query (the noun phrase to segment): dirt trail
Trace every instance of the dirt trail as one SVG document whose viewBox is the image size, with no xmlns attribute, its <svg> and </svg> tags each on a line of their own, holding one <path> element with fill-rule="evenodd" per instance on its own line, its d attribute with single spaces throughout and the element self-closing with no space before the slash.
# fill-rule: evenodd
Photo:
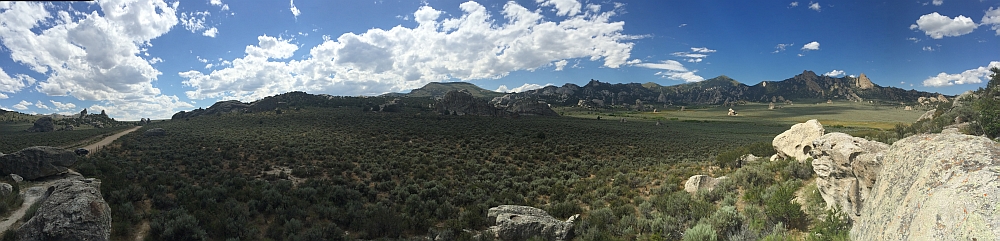
<svg viewBox="0 0 1000 241">
<path fill-rule="evenodd" d="M 0 221 L 0 233 L 8 231 L 12 225 L 19 221 L 25 214 L 25 213 L 40 197 L 44 195 L 45 191 L 51 184 L 60 179 L 51 180 L 37 183 L 33 183 L 30 187 L 26 187 L 22 189 L 22 193 L 24 200 L 21 206 L 7 217 Z"/>
<path fill-rule="evenodd" d="M 0 221 L 0 234 L 9 230 L 11 226 L 19 221 L 24 216 L 26 211 L 44 194 L 46 189 L 54 182 L 64 178 L 55 178 L 55 179 L 34 183 L 30 183 L 27 187 L 20 189 L 24 200 L 21 206 L 7 217 Z M 92 153 L 104 146 L 105 146 L 124 135 L 137 130 L 141 128 L 141 125 L 136 127 L 132 128 L 107 137 L 96 143 L 83 147 Z M 69 169 L 70 175 L 80 175 Z"/>
<path fill-rule="evenodd" d="M 89 145 L 82 148 L 87 150 L 91 153 L 95 152 L 102 147 L 107 145 L 124 135 L 137 130 L 141 128 L 141 126 L 136 126 L 136 127 L 123 131 L 111 136 L 109 136 L 98 142 Z"/>
</svg>

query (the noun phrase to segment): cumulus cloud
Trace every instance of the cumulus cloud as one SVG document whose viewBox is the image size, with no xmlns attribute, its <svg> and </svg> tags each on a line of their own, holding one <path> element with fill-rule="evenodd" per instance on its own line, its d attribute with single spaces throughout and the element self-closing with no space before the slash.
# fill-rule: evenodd
<svg viewBox="0 0 1000 241">
<path fill-rule="evenodd" d="M 961 15 L 955 18 L 951 18 L 941 15 L 937 11 L 929 14 L 923 15 L 916 21 L 916 23 L 911 25 L 909 29 L 918 29 L 922 31 L 927 35 L 934 39 L 940 39 L 946 36 L 951 37 L 964 35 L 972 32 L 978 26 L 972 19 Z"/>
<path fill-rule="evenodd" d="M 565 60 L 560 60 L 553 63 L 555 66 L 555 71 L 562 71 L 564 68 L 568 63 L 568 61 L 564 59 Z"/>
<path fill-rule="evenodd" d="M 215 27 L 213 27 L 206 30 L 201 34 L 204 36 L 215 38 L 218 33 L 218 29 Z"/>
<path fill-rule="evenodd" d="M 554 84 L 549 83 L 542 85 L 536 84 L 526 83 L 522 85 L 522 86 L 511 89 L 510 89 L 505 85 L 500 85 L 496 92 L 507 93 L 520 93 L 526 91 L 538 89 L 548 86 L 552 86 Z"/>
<path fill-rule="evenodd" d="M 27 107 L 33 104 L 22 99 L 18 104 L 13 105 L 12 108 L 19 110 L 26 110 L 29 108 Z"/>
<path fill-rule="evenodd" d="M 819 12 L 821 11 L 821 7 L 819 3 L 817 2 L 810 2 L 809 7 L 809 9 L 815 10 L 815 11 Z"/>
<path fill-rule="evenodd" d="M 699 47 L 697 48 L 693 47 L 691 48 L 692 52 L 703 53 L 712 53 L 716 52 L 716 50 L 705 48 L 707 47 Z"/>
<path fill-rule="evenodd" d="M 992 61 L 986 66 L 982 66 L 977 68 L 964 71 L 958 74 L 948 74 L 944 72 L 939 73 L 937 76 L 933 76 L 928 78 L 923 81 L 923 86 L 937 87 L 954 85 L 959 84 L 975 84 L 983 82 L 983 78 L 987 78 L 991 72 L 989 69 L 994 68 L 1000 68 L 1000 61 Z"/>
<path fill-rule="evenodd" d="M 76 105 L 72 103 L 65 103 L 59 102 L 52 100 L 49 101 L 54 105 L 57 110 L 71 110 L 76 108 Z"/>
<path fill-rule="evenodd" d="M 845 75 L 845 72 L 842 70 L 832 70 L 832 71 L 825 73 L 824 76 L 835 77 L 837 77 Z"/>
<path fill-rule="evenodd" d="M 943 4 L 943 0 L 933 0 L 932 3 L 933 5 L 938 6 L 939 6 Z"/>
<path fill-rule="evenodd" d="M 51 108 L 49 107 L 40 101 L 37 101 L 34 105 L 38 108 L 45 109 L 47 110 Z"/>
<path fill-rule="evenodd" d="M 698 71 L 692 71 L 687 69 L 680 62 L 672 60 L 666 60 L 659 63 L 637 63 L 636 66 L 654 69 L 664 70 L 654 74 L 662 78 L 666 78 L 674 80 L 682 80 L 686 82 L 696 82 L 703 81 L 704 78 L 694 73 Z"/>
<path fill-rule="evenodd" d="M 556 12 L 558 16 L 571 16 L 575 15 L 579 13 L 582 5 L 579 1 L 575 0 L 535 0 L 541 6 L 552 6 L 555 8 L 552 10 Z"/>
<path fill-rule="evenodd" d="M 0 99 L 5 99 L 8 97 L 2 93 L 6 92 L 7 93 L 16 93 L 28 86 L 29 86 L 35 83 L 35 79 L 29 76 L 22 74 L 17 74 L 13 77 L 11 77 L 0 67 L 0 95 L 4 95 Z"/>
<path fill-rule="evenodd" d="M 185 93 L 191 99 L 222 98 L 250 101 L 271 95 L 295 90 L 347 95 L 371 95 L 417 88 L 429 82 L 499 78 L 520 70 L 533 70 L 555 64 L 558 69 L 563 60 L 585 58 L 595 61 L 603 60 L 605 67 L 618 68 L 629 60 L 633 43 L 627 41 L 640 37 L 622 34 L 624 23 L 610 21 L 616 14 L 615 10 L 603 12 L 586 11 L 554 19 L 544 17 L 541 10 L 528 9 L 514 2 L 505 3 L 499 17 L 494 17 L 484 6 L 472 1 L 460 4 L 461 13 L 445 18 L 443 12 L 430 6 L 422 6 L 411 15 L 418 26 L 411 28 L 399 26 L 388 29 L 375 28 L 359 34 L 346 32 L 338 37 L 325 36 L 322 43 L 309 49 L 305 59 L 289 59 L 299 47 L 290 41 L 262 35 L 257 46 L 248 46 L 244 57 L 233 59 L 229 67 L 205 73 L 194 70 L 179 73 L 185 86 L 193 89 Z M 566 10 L 555 1 L 550 8 Z"/>
<path fill-rule="evenodd" d="M 139 2 L 129 1 L 103 1 L 96 4 L 103 10 L 89 13 L 80 13 L 73 19 L 56 5 L 31 2 L 17 2 L 0 6 L 0 40 L 12 59 L 38 73 L 44 74 L 46 78 L 34 85 L 34 81 L 21 78 L 21 82 L 32 84 L 41 93 L 53 96 L 72 96 L 81 100 L 103 101 L 109 105 L 125 101 L 148 99 L 162 99 L 159 89 L 152 87 L 152 83 L 161 73 L 150 65 L 155 59 L 144 59 L 140 55 L 152 39 L 159 37 L 179 23 L 176 13 L 179 2 L 168 4 L 161 0 Z M 168 115 L 177 107 L 193 107 L 185 102 L 162 102 L 154 109 L 161 112 L 160 116 Z M 124 119 L 133 119 L 123 112 L 118 116 Z"/>
<path fill-rule="evenodd" d="M 795 7 L 797 7 L 799 4 L 797 1 L 795 2 L 791 2 L 789 5 L 790 8 Z"/>
<path fill-rule="evenodd" d="M 290 0 L 290 10 L 293 15 L 293 16 L 297 18 L 301 13 L 299 9 L 294 5 L 294 0 Z"/>
<path fill-rule="evenodd" d="M 819 50 L 820 48 L 820 43 L 816 42 L 818 41 L 814 41 L 803 45 L 804 46 L 800 49 L 804 51 Z"/>
<path fill-rule="evenodd" d="M 990 7 L 981 20 L 981 25 L 991 25 L 991 29 L 996 31 L 996 35 L 1000 37 L 1000 8 L 996 8 Z"/>
<path fill-rule="evenodd" d="M 788 43 L 790 44 L 780 44 L 776 45 L 775 49 L 776 50 L 771 53 L 777 53 L 785 51 L 787 47 L 790 47 L 794 45 L 795 44 Z"/>
<path fill-rule="evenodd" d="M 926 46 L 922 47 L 923 52 L 924 51 L 926 51 L 931 52 L 936 50 L 933 47 L 929 46 Z"/>
</svg>

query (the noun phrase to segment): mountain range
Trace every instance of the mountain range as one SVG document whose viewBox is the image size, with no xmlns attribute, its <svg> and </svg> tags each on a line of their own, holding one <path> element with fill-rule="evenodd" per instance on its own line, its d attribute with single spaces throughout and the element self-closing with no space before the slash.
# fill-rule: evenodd
<svg viewBox="0 0 1000 241">
<path fill-rule="evenodd" d="M 807 70 L 791 78 L 780 81 L 765 81 L 751 86 L 739 82 L 724 75 L 703 81 L 669 86 L 665 86 L 650 82 L 644 84 L 634 83 L 613 84 L 592 80 L 584 86 L 568 83 L 561 86 L 547 86 L 543 88 L 517 93 L 506 94 L 505 98 L 515 99 L 532 98 L 541 100 L 550 104 L 563 106 L 576 105 L 631 105 L 640 102 L 645 104 L 660 103 L 670 105 L 723 105 L 741 102 L 777 102 L 807 100 L 843 100 L 859 102 L 866 101 L 885 103 L 914 103 L 921 97 L 936 97 L 941 94 L 875 85 L 865 74 L 855 77 L 834 77 L 818 75 Z M 449 90 L 464 89 L 479 97 L 487 97 L 504 96 L 504 94 L 483 89 L 468 83 L 431 83 L 408 94 L 396 94 L 411 97 L 442 96 Z"/>
</svg>

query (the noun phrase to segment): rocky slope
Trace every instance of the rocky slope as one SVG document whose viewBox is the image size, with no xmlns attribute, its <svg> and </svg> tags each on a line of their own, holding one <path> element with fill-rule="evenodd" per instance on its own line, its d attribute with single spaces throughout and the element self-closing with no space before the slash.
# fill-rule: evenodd
<svg viewBox="0 0 1000 241">
<path fill-rule="evenodd" d="M 841 133 L 829 133 L 813 140 L 810 154 L 814 171 L 817 175 L 817 186 L 828 208 L 840 208 L 855 222 L 850 232 L 853 240 L 997 240 L 1000 236 L 1000 208 L 995 204 L 1000 203 L 1000 155 L 1000 145 L 985 137 L 961 134 L 954 127 L 939 134 L 921 134 L 902 139 L 890 145 L 855 137 Z M 798 138 L 808 138 L 803 134 Z"/>
</svg>

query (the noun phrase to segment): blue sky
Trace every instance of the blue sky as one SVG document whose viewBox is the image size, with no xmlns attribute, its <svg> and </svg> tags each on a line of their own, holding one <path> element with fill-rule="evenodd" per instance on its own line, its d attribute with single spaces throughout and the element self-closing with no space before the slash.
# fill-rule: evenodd
<svg viewBox="0 0 1000 241">
<path fill-rule="evenodd" d="M 968 1 L 618 1 L 540 0 L 496 1 L 354 1 L 112 0 L 91 2 L 0 2 L 0 108 L 28 113 L 75 113 L 83 109 L 104 110 L 117 119 L 166 118 L 177 111 L 209 106 L 218 100 L 250 101 L 290 91 L 338 95 L 369 95 L 407 91 L 433 81 L 467 81 L 491 90 L 520 91 L 550 84 L 584 84 L 591 79 L 614 83 L 653 82 L 668 86 L 726 75 L 746 84 L 787 79 L 806 70 L 838 77 L 864 73 L 877 85 L 953 94 L 985 86 L 989 66 L 1000 66 L 1000 0 Z"/>
</svg>

